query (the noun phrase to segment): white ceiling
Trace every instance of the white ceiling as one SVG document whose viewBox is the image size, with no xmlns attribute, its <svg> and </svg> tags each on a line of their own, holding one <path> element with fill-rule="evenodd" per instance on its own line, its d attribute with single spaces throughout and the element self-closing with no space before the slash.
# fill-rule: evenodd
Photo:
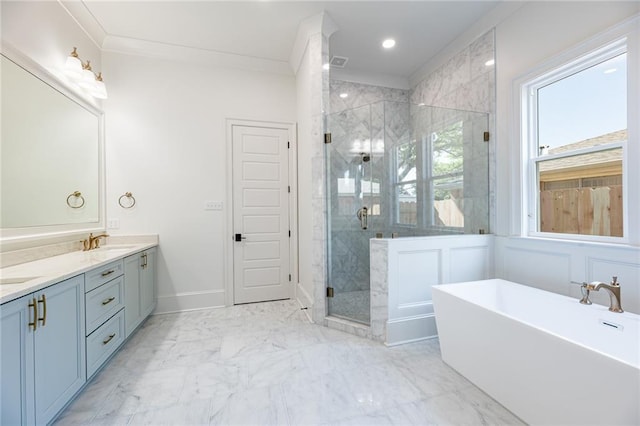
<svg viewBox="0 0 640 426">
<path fill-rule="evenodd" d="M 296 37 L 298 26 L 302 20 L 325 11 L 339 27 L 330 40 L 330 54 L 349 57 L 346 70 L 357 73 L 375 73 L 407 78 L 484 15 L 498 5 L 500 1 L 328 1 L 250 1 L 103 1 L 85 0 L 68 9 L 101 47 L 108 36 L 147 42 L 153 42 L 276 61 L 288 62 Z M 382 40 L 388 37 L 396 38 L 397 44 L 393 50 L 385 52 L 381 45 Z"/>
</svg>

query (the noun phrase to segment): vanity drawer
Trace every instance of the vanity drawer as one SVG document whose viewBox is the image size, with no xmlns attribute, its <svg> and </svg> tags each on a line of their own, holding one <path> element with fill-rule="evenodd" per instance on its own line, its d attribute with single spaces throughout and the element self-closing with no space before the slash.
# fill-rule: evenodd
<svg viewBox="0 0 640 426">
<path fill-rule="evenodd" d="M 87 272 L 85 275 L 85 290 L 88 292 L 117 277 L 123 274 L 123 260 L 119 260 Z"/>
<path fill-rule="evenodd" d="M 92 376 L 123 342 L 125 338 L 124 327 L 124 310 L 122 309 L 115 315 L 86 338 L 87 380 Z"/>
<path fill-rule="evenodd" d="M 108 319 L 115 313 L 124 307 L 124 275 L 117 278 L 85 294 L 86 330 L 86 334 L 89 335 L 98 327 Z"/>
</svg>

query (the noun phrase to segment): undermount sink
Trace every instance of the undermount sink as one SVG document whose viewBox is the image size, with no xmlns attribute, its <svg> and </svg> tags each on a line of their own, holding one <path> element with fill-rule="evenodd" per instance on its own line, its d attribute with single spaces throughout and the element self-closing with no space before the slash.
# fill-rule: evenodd
<svg viewBox="0 0 640 426">
<path fill-rule="evenodd" d="M 21 284 L 38 278 L 40 277 L 11 277 L 13 278 L 6 277 L 8 278 L 2 277 L 4 278 L 0 278 L 0 285 L 19 284 Z"/>
</svg>

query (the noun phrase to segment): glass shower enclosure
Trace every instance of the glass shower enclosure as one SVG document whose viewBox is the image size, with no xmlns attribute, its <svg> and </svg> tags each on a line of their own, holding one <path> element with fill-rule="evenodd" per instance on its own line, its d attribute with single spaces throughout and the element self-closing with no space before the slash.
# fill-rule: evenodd
<svg viewBox="0 0 640 426">
<path fill-rule="evenodd" d="M 331 143 L 325 145 L 326 164 L 328 283 L 334 296 L 328 299 L 329 315 L 368 325 L 370 317 L 369 242 L 370 238 L 389 238 L 482 233 L 489 232 L 489 176 L 488 145 L 485 134 L 488 130 L 488 114 L 397 102 L 382 101 L 327 115 L 327 130 L 331 135 Z"/>
</svg>

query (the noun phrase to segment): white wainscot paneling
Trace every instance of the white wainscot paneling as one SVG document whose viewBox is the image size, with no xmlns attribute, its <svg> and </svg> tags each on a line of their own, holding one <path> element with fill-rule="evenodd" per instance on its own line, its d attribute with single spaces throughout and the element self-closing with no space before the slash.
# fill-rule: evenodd
<svg viewBox="0 0 640 426">
<path fill-rule="evenodd" d="M 528 249 L 512 247 L 508 247 L 504 256 L 504 261 L 507 266 L 507 280 L 533 286 L 547 291 L 558 292 L 564 290 L 557 287 L 558 282 L 568 283 L 570 280 L 570 266 L 571 268 L 570 256 L 566 253 L 550 251 L 540 251 Z"/>
<path fill-rule="evenodd" d="M 437 336 L 431 291 L 432 285 L 489 278 L 493 274 L 492 261 L 493 235 L 457 235 L 447 236 L 374 240 L 377 251 L 386 248 L 386 256 L 379 257 L 387 260 L 387 269 L 376 266 L 371 268 L 372 282 L 381 283 L 378 287 L 387 285 L 387 289 L 381 288 L 375 294 L 384 297 L 386 292 L 388 305 L 385 342 L 389 345 L 393 345 Z M 382 324 L 377 324 L 377 318 L 372 317 L 372 327 L 381 330 L 385 328 Z M 383 276 L 388 270 L 388 277 Z"/>
<path fill-rule="evenodd" d="M 581 297 L 580 283 L 597 281 L 610 282 L 613 276 L 617 276 L 621 286 L 621 300 L 623 309 L 640 315 L 640 248 L 632 246 L 578 242 L 571 241 L 515 237 L 495 237 L 496 277 L 573 297 L 577 300 Z M 591 292 L 590 298 L 593 303 L 608 306 L 610 302 L 607 292 Z"/>
<path fill-rule="evenodd" d="M 441 265 L 441 254 L 442 250 L 424 250 L 426 251 L 400 252 L 397 254 L 398 276 L 398 280 L 395 294 L 390 294 L 391 305 L 395 310 L 391 313 L 391 317 L 414 315 L 428 312 L 431 313 L 432 309 L 430 306 L 426 307 L 425 304 L 431 305 L 431 286 L 440 282 L 440 267 L 425 268 L 424 265 Z"/>
<path fill-rule="evenodd" d="M 486 246 L 454 248 L 450 249 L 449 263 L 450 277 L 449 282 L 454 283 L 459 282 L 474 281 L 491 278 L 492 271 L 491 264 L 491 257 L 490 246 Z"/>
</svg>

